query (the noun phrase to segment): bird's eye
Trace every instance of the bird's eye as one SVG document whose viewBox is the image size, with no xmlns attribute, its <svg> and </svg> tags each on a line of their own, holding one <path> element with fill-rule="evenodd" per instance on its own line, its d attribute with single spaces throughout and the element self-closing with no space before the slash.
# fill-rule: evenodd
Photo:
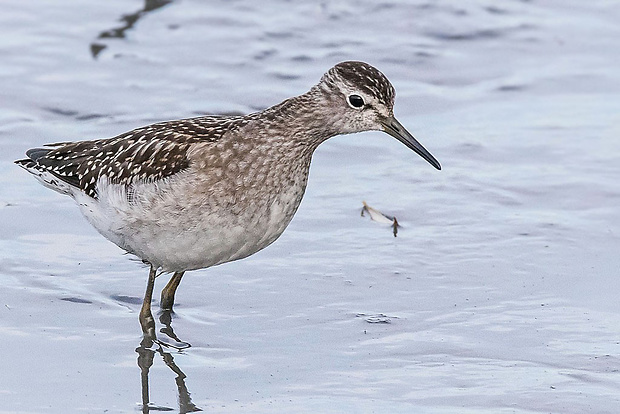
<svg viewBox="0 0 620 414">
<path fill-rule="evenodd" d="M 351 106 L 355 108 L 360 108 L 364 105 L 364 101 L 362 97 L 358 95 L 354 94 L 348 96 L 348 101 Z"/>
</svg>

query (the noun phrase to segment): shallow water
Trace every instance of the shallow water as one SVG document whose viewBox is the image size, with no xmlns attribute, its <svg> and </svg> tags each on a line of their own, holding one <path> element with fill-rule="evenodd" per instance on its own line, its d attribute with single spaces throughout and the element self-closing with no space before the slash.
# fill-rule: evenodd
<svg viewBox="0 0 620 414">
<path fill-rule="evenodd" d="M 49 142 L 111 136 L 150 122 L 209 113 L 243 113 L 260 109 L 307 90 L 335 62 L 350 59 L 365 60 L 383 70 L 397 89 L 396 116 L 444 165 L 440 173 L 386 134 L 370 133 L 335 138 L 321 146 L 314 157 L 308 191 L 297 216 L 279 241 L 248 259 L 188 274 L 180 288 L 173 328 L 193 346 L 185 351 L 154 352 L 149 374 L 149 396 L 153 406 L 187 412 L 194 404 L 207 412 L 289 413 L 484 413 L 612 413 L 620 411 L 620 210 L 620 54 L 618 50 L 620 8 L 611 1 L 556 1 L 388 2 L 356 1 L 319 5 L 284 2 L 112 1 L 103 2 L 36 1 L 4 3 L 0 21 L 0 322 L 3 373 L 0 377 L 0 412 L 137 412 L 142 402 L 141 371 L 137 363 L 140 332 L 137 317 L 148 271 L 94 231 L 70 200 L 44 188 L 12 163 L 25 149 Z M 395 239 L 389 226 L 359 217 L 363 201 L 397 218 L 402 225 Z M 140 359 L 143 368 L 151 355 L 144 349 Z"/>
</svg>

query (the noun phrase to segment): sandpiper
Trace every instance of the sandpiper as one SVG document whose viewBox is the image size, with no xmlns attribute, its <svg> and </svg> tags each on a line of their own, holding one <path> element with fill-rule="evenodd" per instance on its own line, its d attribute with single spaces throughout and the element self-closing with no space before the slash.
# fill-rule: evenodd
<svg viewBox="0 0 620 414">
<path fill-rule="evenodd" d="M 173 273 L 161 294 L 160 308 L 172 309 L 175 293 L 184 272 L 245 258 L 273 243 L 283 232 L 293 217 L 301 201 L 306 187 L 312 154 L 321 143 L 335 135 L 374 130 L 384 131 L 410 148 L 436 168 L 442 169 L 439 163 L 393 116 L 395 90 L 388 80 L 377 68 L 363 62 L 349 61 L 336 64 L 308 92 L 261 111 L 243 116 L 206 116 L 158 123 L 132 130 L 113 138 L 52 144 L 26 151 L 28 158 L 15 161 L 47 187 L 74 198 L 84 216 L 103 236 L 150 266 L 147 288 L 140 314 L 140 321 L 145 337 L 156 338 L 151 306 L 155 278 L 162 273 Z"/>
</svg>

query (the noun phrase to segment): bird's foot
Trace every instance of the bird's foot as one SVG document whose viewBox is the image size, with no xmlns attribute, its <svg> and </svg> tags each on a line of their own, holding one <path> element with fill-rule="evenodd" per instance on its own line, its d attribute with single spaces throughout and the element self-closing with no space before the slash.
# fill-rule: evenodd
<svg viewBox="0 0 620 414">
<path fill-rule="evenodd" d="M 155 320 L 150 312 L 141 312 L 140 317 L 140 322 L 143 334 L 143 344 L 153 343 L 166 348 L 172 348 L 178 350 L 182 350 L 191 347 L 190 343 L 180 340 L 176 335 L 171 325 L 172 318 L 171 311 L 168 311 L 161 314 L 160 321 L 165 326 L 159 330 L 175 342 L 172 343 L 161 340 L 157 337 Z"/>
<path fill-rule="evenodd" d="M 173 343 L 167 341 L 161 340 L 156 336 L 153 336 L 149 334 L 144 334 L 143 339 L 141 343 L 143 348 L 147 349 L 150 348 L 155 344 L 156 348 L 163 349 L 161 348 L 173 349 L 179 351 L 187 349 L 191 347 L 190 343 L 175 339 Z"/>
<path fill-rule="evenodd" d="M 165 326 L 160 329 L 160 332 L 164 334 L 177 343 L 175 344 L 167 344 L 176 349 L 185 349 L 191 347 L 189 343 L 181 340 L 175 333 L 172 327 L 172 315 L 175 313 L 170 309 L 164 309 L 161 313 L 159 318 L 160 322 Z"/>
</svg>

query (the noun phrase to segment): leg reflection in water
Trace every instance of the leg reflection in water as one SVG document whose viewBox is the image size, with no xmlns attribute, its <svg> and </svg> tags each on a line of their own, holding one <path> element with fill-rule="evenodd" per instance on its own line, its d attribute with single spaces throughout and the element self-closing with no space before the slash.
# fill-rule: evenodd
<svg viewBox="0 0 620 414">
<path fill-rule="evenodd" d="M 188 413 L 202 410 L 192 403 L 190 394 L 186 386 L 185 381 L 186 376 L 180 368 L 175 364 L 174 359 L 171 353 L 164 350 L 161 343 L 157 343 L 145 335 L 136 351 L 138 354 L 137 362 L 141 372 L 142 398 L 142 412 L 145 414 L 155 411 L 174 411 L 172 407 L 158 406 L 150 402 L 149 389 L 149 371 L 154 361 L 155 352 L 160 354 L 165 364 L 177 375 L 175 379 L 178 393 L 179 413 Z"/>
<path fill-rule="evenodd" d="M 176 345 L 168 344 L 166 345 L 173 348 L 178 350 L 185 349 L 191 347 L 191 344 L 180 339 L 178 337 L 175 333 L 171 325 L 173 312 L 171 309 L 163 309 L 159 319 L 160 323 L 164 325 L 159 331 L 164 334 L 173 340 L 176 341 Z"/>
</svg>

